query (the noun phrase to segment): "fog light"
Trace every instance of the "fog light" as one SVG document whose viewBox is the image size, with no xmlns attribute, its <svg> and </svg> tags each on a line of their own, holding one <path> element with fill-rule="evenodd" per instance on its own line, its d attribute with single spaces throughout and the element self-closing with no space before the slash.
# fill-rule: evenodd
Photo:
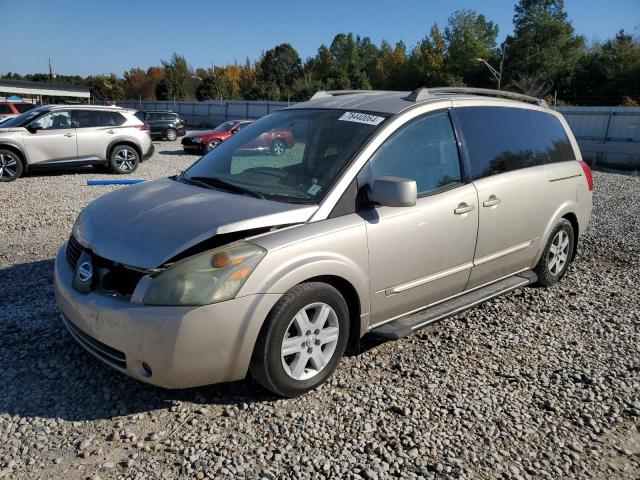
<svg viewBox="0 0 640 480">
<path fill-rule="evenodd" d="M 150 366 L 145 362 L 142 362 L 142 367 L 140 371 L 140 375 L 146 378 L 150 378 L 152 375 L 152 370 Z"/>
</svg>

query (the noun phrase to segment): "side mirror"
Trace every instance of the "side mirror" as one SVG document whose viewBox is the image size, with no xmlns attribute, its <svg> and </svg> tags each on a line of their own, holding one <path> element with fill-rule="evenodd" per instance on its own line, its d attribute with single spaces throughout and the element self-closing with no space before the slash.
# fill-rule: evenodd
<svg viewBox="0 0 640 480">
<path fill-rule="evenodd" d="M 417 185 L 415 180 L 399 177 L 386 176 L 375 179 L 372 186 L 368 190 L 367 196 L 370 201 L 383 206 L 396 207 L 406 207 L 415 206 L 417 199 Z"/>
<path fill-rule="evenodd" d="M 31 132 L 31 133 L 35 133 L 36 131 L 44 129 L 43 125 L 37 122 L 34 122 L 27 127 L 27 130 Z"/>
</svg>

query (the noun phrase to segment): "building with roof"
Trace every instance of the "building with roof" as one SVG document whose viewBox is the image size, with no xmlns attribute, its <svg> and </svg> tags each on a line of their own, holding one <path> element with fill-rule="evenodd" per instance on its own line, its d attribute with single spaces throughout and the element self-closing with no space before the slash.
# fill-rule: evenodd
<svg viewBox="0 0 640 480">
<path fill-rule="evenodd" d="M 56 103 L 60 102 L 77 103 L 90 103 L 90 91 L 89 87 L 66 84 L 59 84 L 43 82 L 16 80 L 0 79 L 0 101 L 7 101 L 8 97 L 14 96 L 18 96 L 25 100 L 40 103 Z"/>
</svg>

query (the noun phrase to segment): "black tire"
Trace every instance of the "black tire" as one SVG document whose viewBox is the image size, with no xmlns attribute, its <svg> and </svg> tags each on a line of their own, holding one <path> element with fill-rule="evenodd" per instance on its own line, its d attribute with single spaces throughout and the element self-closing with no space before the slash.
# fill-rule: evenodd
<svg viewBox="0 0 640 480">
<path fill-rule="evenodd" d="M 178 137 L 177 131 L 176 130 L 172 128 L 168 128 L 165 132 L 165 138 L 169 141 L 175 141 Z"/>
<path fill-rule="evenodd" d="M 221 142 L 220 140 L 215 139 L 205 144 L 203 149 L 205 154 L 217 147 Z"/>
<path fill-rule="evenodd" d="M 140 157 L 136 149 L 129 145 L 118 145 L 113 148 L 110 157 L 110 162 L 109 164 L 112 171 L 118 174 L 128 174 L 132 173 L 137 169 L 140 162 Z"/>
<path fill-rule="evenodd" d="M 286 142 L 282 139 L 281 138 L 277 138 L 272 141 L 271 146 L 271 152 L 276 156 L 282 156 L 286 152 L 287 146 Z"/>
<path fill-rule="evenodd" d="M 311 282 L 298 285 L 289 290 L 271 310 L 259 335 L 253 352 L 250 369 L 253 378 L 264 387 L 280 396 L 291 397 L 299 395 L 315 388 L 328 379 L 337 366 L 345 351 L 349 335 L 349 316 L 347 304 L 341 294 L 332 286 L 319 282 Z M 288 335 L 298 326 L 293 324 L 299 313 L 306 308 L 315 305 L 318 309 L 320 304 L 328 306 L 332 312 L 324 323 L 330 328 L 338 327 L 337 340 L 320 346 L 320 330 L 311 330 L 316 327 L 311 323 L 310 335 L 300 332 L 303 345 L 301 350 L 318 352 L 322 355 L 330 356 L 323 367 L 313 373 L 315 360 L 307 354 L 304 361 L 303 370 L 305 376 L 310 369 L 312 377 L 303 379 L 293 378 L 291 370 L 285 370 L 285 358 L 292 358 L 293 363 L 304 353 L 295 353 L 285 357 L 281 356 L 281 349 L 285 340 L 299 337 Z M 312 367 L 307 369 L 307 364 Z"/>
<path fill-rule="evenodd" d="M 555 226 L 550 235 L 544 250 L 540 259 L 534 270 L 538 277 L 537 284 L 546 287 L 551 286 L 559 282 L 566 273 L 569 265 L 573 257 L 575 234 L 572 226 L 570 222 L 563 218 Z M 566 247 L 564 246 L 566 238 Z"/>
<path fill-rule="evenodd" d="M 0 149 L 0 182 L 10 182 L 15 180 L 21 176 L 24 170 L 22 158 L 15 151 L 4 149 Z"/>
</svg>

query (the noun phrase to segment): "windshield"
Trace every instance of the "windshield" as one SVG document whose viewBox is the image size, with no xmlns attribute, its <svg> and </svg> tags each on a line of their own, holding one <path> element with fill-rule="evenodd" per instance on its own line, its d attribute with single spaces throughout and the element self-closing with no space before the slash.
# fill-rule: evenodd
<svg viewBox="0 0 640 480">
<path fill-rule="evenodd" d="M 317 203 L 321 200 L 360 147 L 382 124 L 386 116 L 366 114 L 341 110 L 322 110 L 300 109 L 275 112 L 251 124 L 204 156 L 185 172 L 180 179 L 201 185 L 206 184 L 212 187 L 278 201 L 308 203 Z"/>
<path fill-rule="evenodd" d="M 15 117 L 8 119 L 1 123 L 2 128 L 7 128 L 20 127 L 25 125 L 37 116 L 44 112 L 41 111 L 43 110 L 33 109 L 19 115 Z"/>
<path fill-rule="evenodd" d="M 216 127 L 213 131 L 214 132 L 226 131 L 231 129 L 237 122 L 233 122 L 229 121 L 230 122 L 225 122 Z"/>
</svg>

